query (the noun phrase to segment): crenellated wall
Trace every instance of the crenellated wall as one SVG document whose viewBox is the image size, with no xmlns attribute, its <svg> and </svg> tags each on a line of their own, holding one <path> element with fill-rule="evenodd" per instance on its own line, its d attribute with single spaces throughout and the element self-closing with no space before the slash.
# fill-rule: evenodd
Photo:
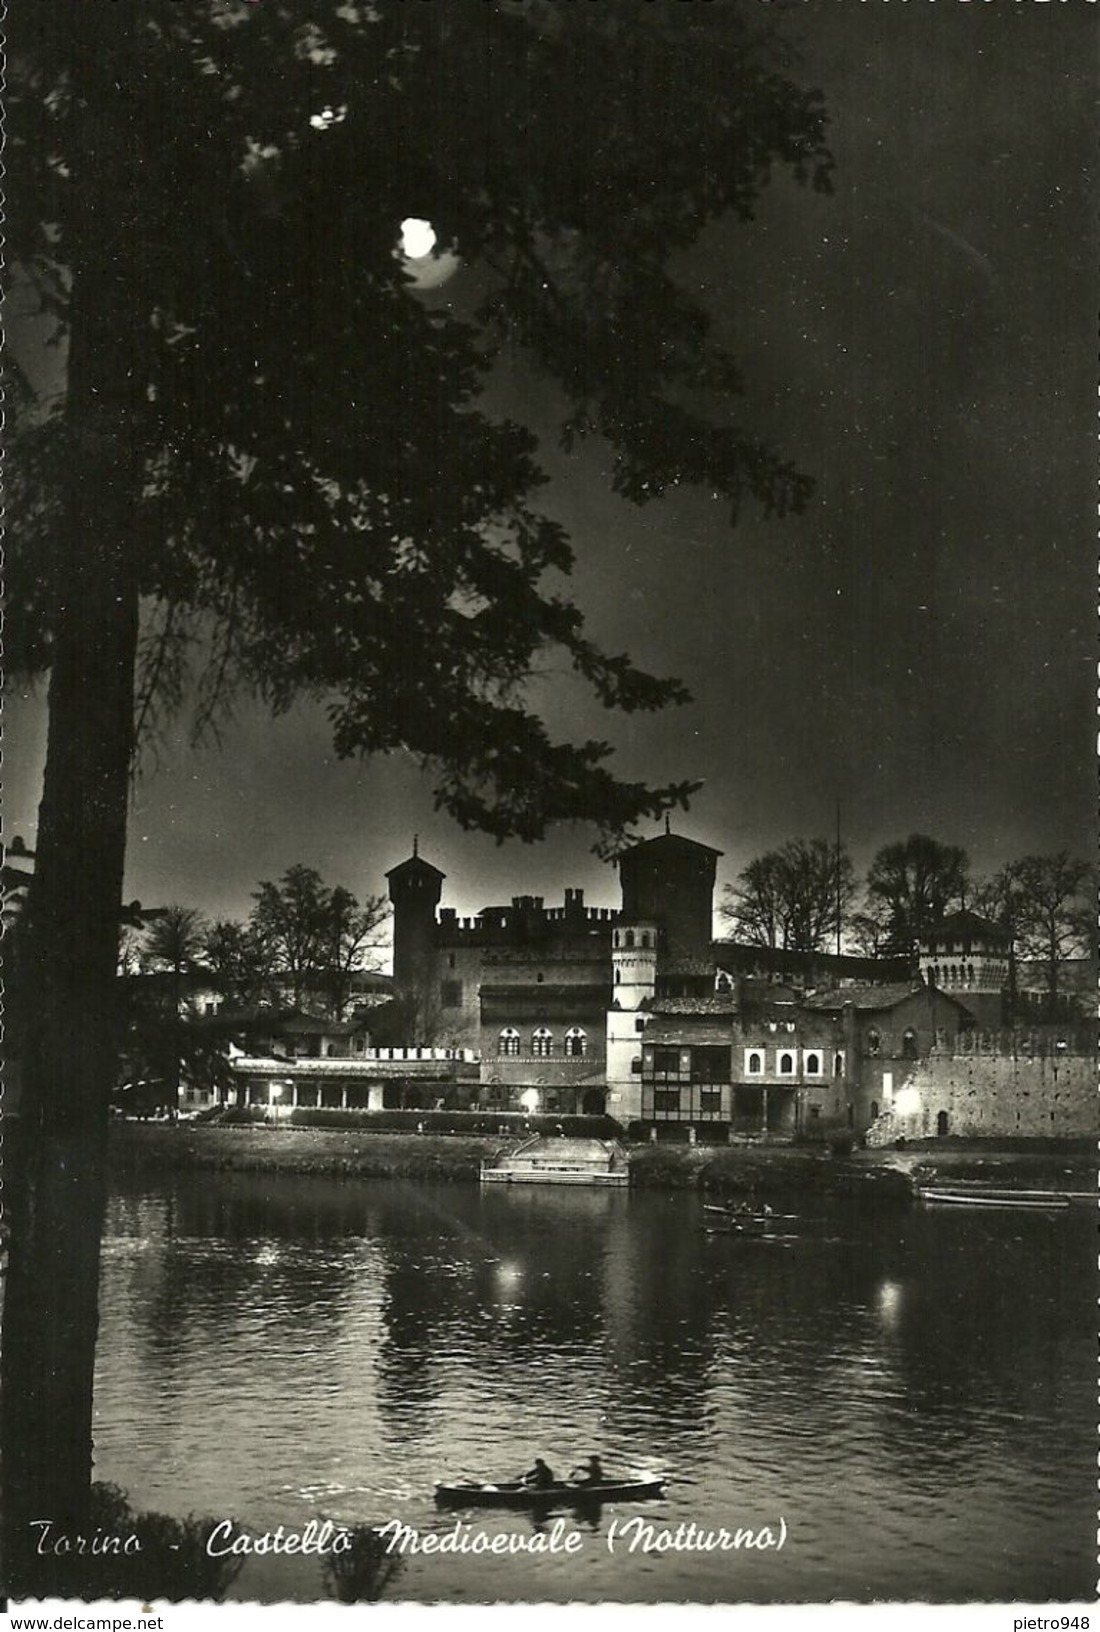
<svg viewBox="0 0 1100 1632">
<path fill-rule="evenodd" d="M 1097 1137 L 1100 1128 L 1096 1056 L 1081 1052 L 1057 1049 L 1057 1040 L 1034 1035 L 984 1033 L 960 1038 L 954 1050 L 934 1053 L 896 1078 L 892 1099 L 868 1134 L 868 1144 L 888 1144 L 900 1137 L 919 1139 L 944 1135 L 985 1138 L 1066 1138 Z"/>
</svg>

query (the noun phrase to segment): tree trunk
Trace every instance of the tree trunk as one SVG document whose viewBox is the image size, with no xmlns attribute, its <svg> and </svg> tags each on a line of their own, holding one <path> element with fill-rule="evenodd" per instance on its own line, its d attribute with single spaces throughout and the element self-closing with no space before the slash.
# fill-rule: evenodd
<svg viewBox="0 0 1100 1632">
<path fill-rule="evenodd" d="M 17 1595 L 40 1595 L 51 1587 L 50 1560 L 38 1558 L 29 1545 L 39 1537 L 29 1521 L 49 1517 L 68 1533 L 85 1528 L 92 1463 L 92 1382 L 96 1341 L 99 1250 L 104 1203 L 108 1106 L 118 1038 L 116 965 L 131 745 L 138 600 L 125 565 L 126 548 L 97 546 L 75 570 L 64 625 L 59 630 L 49 696 L 50 732 L 34 879 L 28 911 L 28 1011 L 24 1017 L 24 1101 L 9 1160 L 12 1237 L 3 1330 L 3 1464 L 9 1589 Z"/>
<path fill-rule="evenodd" d="M 119 1041 L 117 964 L 131 760 L 139 605 L 137 528 L 144 462 L 138 433 L 143 410 L 142 331 L 132 244 L 109 225 L 122 200 L 110 197 L 129 128 L 110 103 L 128 94 L 128 80 L 112 74 L 94 35 L 75 56 L 74 100 L 82 88 L 95 110 L 87 152 L 82 215 L 73 232 L 65 468 L 56 473 L 61 496 L 58 553 L 66 565 L 52 602 L 48 746 L 33 879 L 27 907 L 25 958 L 17 978 L 22 998 L 15 1020 L 24 1081 L 21 1115 L 9 1132 L 10 1261 L 3 1316 L 3 1383 L 4 1588 L 17 1597 L 62 1592 L 73 1583 L 58 1558 L 38 1556 L 36 1520 L 50 1519 L 65 1534 L 87 1533 L 93 1457 L 92 1391 L 98 1318 L 99 1251 L 105 1199 L 108 1115 Z"/>
</svg>

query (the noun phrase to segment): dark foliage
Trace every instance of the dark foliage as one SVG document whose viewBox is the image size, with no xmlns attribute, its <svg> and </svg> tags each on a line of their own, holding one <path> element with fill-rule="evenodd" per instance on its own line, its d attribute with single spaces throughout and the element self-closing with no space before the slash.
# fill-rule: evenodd
<svg viewBox="0 0 1100 1632">
<path fill-rule="evenodd" d="M 725 210 L 747 217 L 774 164 L 827 187 L 829 170 L 819 101 L 792 84 L 732 0 L 699 18 L 605 0 L 599 8 L 321 4 L 305 21 L 298 7 L 267 0 L 263 6 L 85 8 L 76 32 L 57 30 L 34 8 L 13 23 L 10 220 L 14 253 L 60 327 L 76 335 L 88 299 L 105 301 L 94 343 L 116 356 L 115 417 L 94 428 L 59 405 L 27 428 L 15 453 L 13 484 L 23 520 L 9 568 L 16 668 L 48 667 L 68 581 L 66 519 L 58 488 L 89 436 L 125 440 L 140 475 L 132 500 L 139 592 L 165 609 L 147 632 L 139 691 L 146 702 L 197 648 L 204 657 L 199 714 L 208 719 L 237 681 L 257 689 L 280 711 L 303 693 L 326 701 L 340 754 L 410 749 L 439 767 L 437 799 L 461 824 L 533 840 L 554 820 L 590 819 L 611 835 L 687 794 L 620 782 L 605 768 L 606 743 L 556 744 L 523 700 L 524 682 L 545 651 L 557 647 L 608 707 L 656 709 L 687 694 L 591 644 L 578 611 L 542 581 L 571 569 L 569 540 L 532 505 L 542 480 L 529 430 L 488 420 L 476 400 L 499 345 L 520 346 L 560 380 L 567 401 L 566 442 L 597 433 L 610 443 L 614 487 L 639 504 L 682 482 L 705 482 L 737 506 L 748 496 L 778 512 L 803 506 L 808 483 L 737 421 L 738 368 L 711 340 L 707 315 L 673 281 L 669 259 Z M 409 214 L 425 217 L 470 270 L 462 318 L 418 297 L 395 244 Z"/>
</svg>

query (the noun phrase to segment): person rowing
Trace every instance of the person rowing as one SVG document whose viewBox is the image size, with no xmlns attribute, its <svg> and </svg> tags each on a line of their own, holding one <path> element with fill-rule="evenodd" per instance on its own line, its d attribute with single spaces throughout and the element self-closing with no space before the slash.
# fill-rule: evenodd
<svg viewBox="0 0 1100 1632">
<path fill-rule="evenodd" d="M 601 1484 L 605 1482 L 605 1478 L 599 1457 L 594 1454 L 588 1458 L 587 1463 L 578 1466 L 571 1471 L 570 1478 L 580 1484 L 588 1486 Z"/>
<path fill-rule="evenodd" d="M 546 1488 L 557 1484 L 553 1471 L 541 1457 L 537 1457 L 532 1468 L 522 1476 L 521 1483 L 532 1488 Z"/>
</svg>

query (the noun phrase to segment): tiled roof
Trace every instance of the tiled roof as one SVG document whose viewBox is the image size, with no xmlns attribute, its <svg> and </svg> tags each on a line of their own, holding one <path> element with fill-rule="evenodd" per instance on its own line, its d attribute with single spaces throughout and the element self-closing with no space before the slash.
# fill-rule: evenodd
<svg viewBox="0 0 1100 1632">
<path fill-rule="evenodd" d="M 823 1010 L 840 1009 L 849 1002 L 858 1010 L 885 1010 L 895 1006 L 915 993 L 927 992 L 929 988 L 909 983 L 895 983 L 879 985 L 856 985 L 808 995 L 803 1001 L 803 1006 L 808 1009 Z"/>
<path fill-rule="evenodd" d="M 479 988 L 481 999 L 486 1000 L 521 1002 L 537 1004 L 541 1001 L 574 1001 L 579 1005 L 606 1006 L 611 995 L 611 983 L 523 983 L 484 983 Z"/>
<path fill-rule="evenodd" d="M 660 966 L 660 975 L 703 977 L 714 979 L 717 973 L 714 963 L 705 959 L 684 957 L 663 961 Z"/>
<path fill-rule="evenodd" d="M 618 855 L 615 860 L 620 863 L 624 858 L 644 851 L 650 854 L 656 851 L 660 854 L 695 854 L 704 853 L 719 857 L 724 852 L 678 834 L 666 832 L 647 840 L 641 840 Z"/>
<path fill-rule="evenodd" d="M 953 941 L 978 939 L 1001 946 L 1007 945 L 1006 936 L 992 922 L 968 909 L 965 909 L 949 915 L 940 921 L 931 932 L 927 944 L 934 944 L 944 940 Z"/>
<path fill-rule="evenodd" d="M 363 1028 L 354 1021 L 341 1022 L 307 1015 L 291 1015 L 275 1021 L 270 1029 L 277 1034 L 327 1036 L 350 1036 Z"/>
<path fill-rule="evenodd" d="M 706 1015 L 723 1014 L 732 1016 L 736 1011 L 736 1004 L 733 992 L 697 997 L 667 997 L 654 999 L 651 1011 L 656 1015 Z"/>
</svg>

